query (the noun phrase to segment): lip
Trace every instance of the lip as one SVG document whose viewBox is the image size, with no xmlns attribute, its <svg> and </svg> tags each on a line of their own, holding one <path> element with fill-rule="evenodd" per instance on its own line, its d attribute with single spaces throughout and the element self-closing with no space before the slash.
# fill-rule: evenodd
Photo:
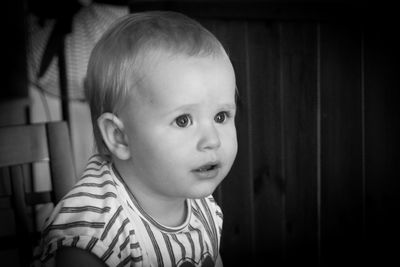
<svg viewBox="0 0 400 267">
<path fill-rule="evenodd" d="M 219 169 L 221 168 L 221 164 L 218 162 L 209 162 L 191 171 L 194 174 L 198 177 L 202 179 L 211 179 L 216 177 L 219 173 Z"/>
</svg>

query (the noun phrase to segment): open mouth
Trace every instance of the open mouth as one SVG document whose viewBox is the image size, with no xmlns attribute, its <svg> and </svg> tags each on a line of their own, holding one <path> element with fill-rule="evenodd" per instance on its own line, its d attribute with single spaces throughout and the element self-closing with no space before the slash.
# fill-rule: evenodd
<svg viewBox="0 0 400 267">
<path fill-rule="evenodd" d="M 198 168 L 193 170 L 195 172 L 206 172 L 214 170 L 218 168 L 219 168 L 219 163 L 209 163 L 211 164 L 206 164 Z"/>
</svg>

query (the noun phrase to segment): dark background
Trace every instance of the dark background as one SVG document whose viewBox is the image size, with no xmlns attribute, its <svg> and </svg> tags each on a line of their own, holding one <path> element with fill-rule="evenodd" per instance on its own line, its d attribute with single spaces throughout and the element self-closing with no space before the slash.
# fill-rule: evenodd
<svg viewBox="0 0 400 267">
<path fill-rule="evenodd" d="M 221 40 L 230 55 L 236 71 L 239 94 L 237 124 L 239 143 L 239 153 L 232 171 L 219 188 L 215 195 L 224 212 L 224 226 L 221 252 L 225 266 L 247 266 L 258 263 L 268 266 L 281 266 L 296 264 L 304 266 L 341 266 L 371 263 L 382 265 L 398 263 L 399 239 L 398 218 L 399 206 L 399 186 L 397 170 L 399 165 L 398 136 L 399 47 L 396 9 L 390 2 L 322 1 L 215 1 L 101 1 L 116 4 L 127 4 L 132 12 L 153 9 L 166 9 L 180 11 L 199 20 Z M 50 1 L 9 1 L 4 2 L 2 11 L 3 77 L 0 92 L 0 125 L 29 122 L 29 100 L 26 61 L 26 14 L 36 9 L 60 17 L 66 14 L 64 6 L 73 1 L 61 1 L 56 5 Z"/>
</svg>

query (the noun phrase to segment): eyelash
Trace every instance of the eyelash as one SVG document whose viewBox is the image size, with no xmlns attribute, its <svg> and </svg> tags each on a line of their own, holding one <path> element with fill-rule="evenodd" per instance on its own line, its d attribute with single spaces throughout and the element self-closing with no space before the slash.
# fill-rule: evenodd
<svg viewBox="0 0 400 267">
<path fill-rule="evenodd" d="M 182 128 L 186 128 L 193 124 L 193 120 L 191 115 L 189 114 L 183 114 L 179 116 L 174 120 L 174 123 L 177 127 Z M 230 112 L 226 111 L 222 111 L 222 112 L 217 113 L 214 118 L 214 121 L 219 124 L 224 124 L 228 119 L 232 117 L 232 115 Z M 217 117 L 223 115 L 224 117 L 222 121 L 218 121 Z"/>
</svg>

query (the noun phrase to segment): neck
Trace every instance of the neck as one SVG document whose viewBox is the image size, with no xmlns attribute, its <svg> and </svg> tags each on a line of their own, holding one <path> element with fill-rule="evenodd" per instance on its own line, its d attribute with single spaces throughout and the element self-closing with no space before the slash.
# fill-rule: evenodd
<svg viewBox="0 0 400 267">
<path fill-rule="evenodd" d="M 114 166 L 119 174 L 121 179 L 145 213 L 146 213 L 159 223 L 165 226 L 174 227 L 181 225 L 185 220 L 187 216 L 187 210 L 185 205 L 186 199 L 184 198 L 176 198 L 162 195 L 156 192 L 147 186 L 143 184 L 142 180 L 133 175 L 127 165 L 129 163 L 118 161 L 114 161 Z"/>
</svg>

